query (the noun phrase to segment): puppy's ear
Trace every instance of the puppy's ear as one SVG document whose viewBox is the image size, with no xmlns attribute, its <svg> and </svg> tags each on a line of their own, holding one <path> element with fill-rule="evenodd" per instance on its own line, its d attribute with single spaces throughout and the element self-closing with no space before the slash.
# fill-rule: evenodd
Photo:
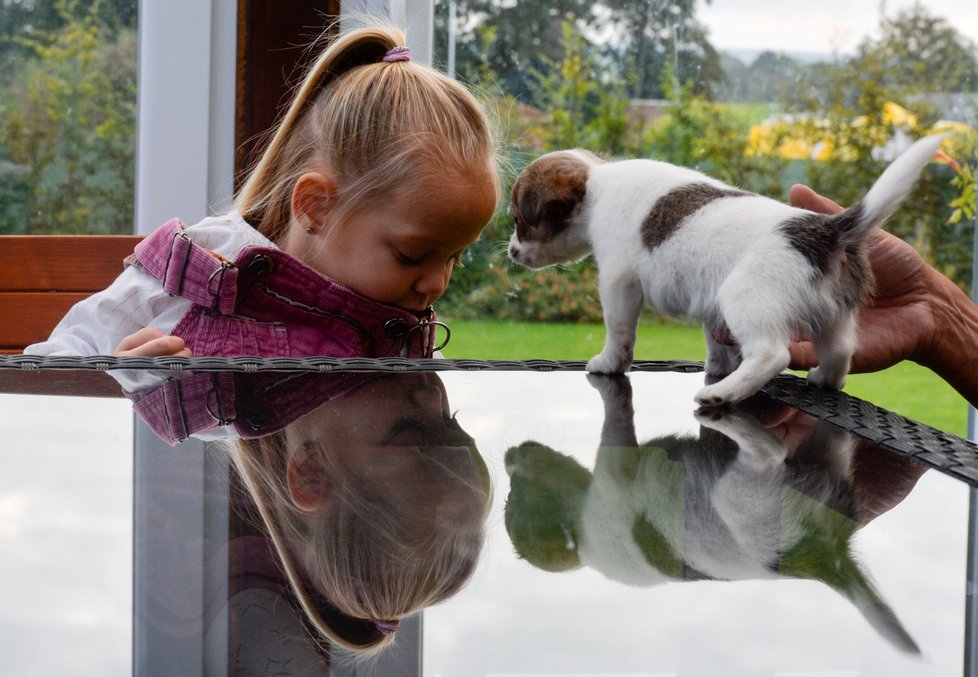
<svg viewBox="0 0 978 677">
<path fill-rule="evenodd" d="M 546 235 L 555 235 L 569 226 L 568 220 L 585 198 L 589 167 L 585 161 L 566 152 L 559 152 L 541 157 L 530 165 L 517 180 L 513 189 L 512 210 L 517 223 L 518 235 L 525 236 L 530 228 L 541 228 Z"/>
<path fill-rule="evenodd" d="M 552 224 L 565 223 L 581 201 L 575 194 L 570 196 L 562 198 L 556 198 L 548 201 L 543 205 L 544 218 Z"/>
<path fill-rule="evenodd" d="M 581 513 L 592 478 L 591 473 L 574 459 L 541 444 L 529 441 L 507 451 L 505 455 L 506 470 L 510 477 L 510 490 L 505 507 L 505 526 L 517 554 L 534 566 L 547 571 L 567 571 L 581 566 L 578 547 L 582 530 Z"/>
</svg>

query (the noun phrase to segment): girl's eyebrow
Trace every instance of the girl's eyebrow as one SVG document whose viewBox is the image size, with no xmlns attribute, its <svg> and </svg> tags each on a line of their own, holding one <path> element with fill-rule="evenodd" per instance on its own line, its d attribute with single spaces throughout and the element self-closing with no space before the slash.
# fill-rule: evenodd
<svg viewBox="0 0 978 677">
<path fill-rule="evenodd" d="M 445 244 L 440 240 L 432 238 L 420 233 L 401 233 L 390 236 L 392 240 L 400 244 L 420 245 L 425 246 L 438 245 Z M 462 245 L 459 250 L 463 250 L 473 245 L 482 239 L 481 233 L 473 240 Z"/>
</svg>

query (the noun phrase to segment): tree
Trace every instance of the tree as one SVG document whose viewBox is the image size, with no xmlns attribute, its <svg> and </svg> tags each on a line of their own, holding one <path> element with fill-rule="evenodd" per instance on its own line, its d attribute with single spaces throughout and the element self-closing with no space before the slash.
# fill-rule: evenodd
<svg viewBox="0 0 978 677">
<path fill-rule="evenodd" d="M 667 64 L 672 64 L 674 74 L 678 82 L 693 83 L 694 91 L 699 94 L 709 94 L 712 86 L 724 79 L 719 55 L 709 42 L 704 29 L 695 19 L 696 0 L 606 0 L 602 3 L 610 12 L 607 22 L 613 29 L 611 43 L 621 55 L 617 60 L 622 71 L 633 73 L 632 98 L 664 98 L 662 75 Z"/>
<path fill-rule="evenodd" d="M 978 88 L 978 47 L 958 32 L 946 19 L 932 15 L 923 5 L 917 3 L 895 14 L 894 18 L 880 17 L 880 38 L 863 40 L 852 66 L 858 69 L 865 63 L 879 63 L 882 67 L 882 85 L 887 87 L 910 88 L 917 92 L 975 92 Z"/>
<path fill-rule="evenodd" d="M 87 14 L 79 18 L 67 14 L 63 26 L 53 31 L 35 31 L 20 40 L 29 55 L 19 59 L 15 72 L 8 73 L 4 85 L 5 97 L 0 108 L 0 173 L 14 178 L 21 191 L 6 190 L 0 230 L 7 232 L 131 232 L 133 215 L 136 48 L 134 29 L 113 31 L 101 25 L 98 3 L 91 3 Z M 72 11 L 73 3 L 59 3 L 63 12 Z"/>
<path fill-rule="evenodd" d="M 573 22 L 593 47 L 602 49 L 593 53 L 602 60 L 602 70 L 614 73 L 614 78 L 630 83 L 627 95 L 633 98 L 662 98 L 661 75 L 666 64 L 671 62 L 680 81 L 692 81 L 698 93 L 706 93 L 724 78 L 719 56 L 694 18 L 695 0 L 604 0 L 598 3 L 579 0 L 555 0 L 551 2 L 532 0 L 456 0 L 456 70 L 462 79 L 472 81 L 477 77 L 493 76 L 504 92 L 539 108 L 528 74 L 532 70 L 538 72 L 561 60 L 563 52 L 562 22 Z M 436 54 L 447 54 L 448 1 L 436 4 Z"/>
<path fill-rule="evenodd" d="M 592 10 L 594 3 L 583 0 L 556 0 L 548 2 L 533 0 L 517 0 L 510 2 L 495 0 L 457 0 L 456 4 L 456 24 L 459 29 L 456 33 L 456 70 L 461 78 L 470 82 L 492 77 L 507 94 L 515 96 L 528 103 L 533 103 L 529 75 L 530 69 L 541 69 L 546 62 L 558 62 L 563 54 L 562 22 L 568 21 L 588 24 L 593 21 Z M 437 2 L 435 17 L 436 35 L 435 50 L 440 56 L 447 53 L 448 2 Z"/>
<path fill-rule="evenodd" d="M 70 20 L 92 15 L 99 25 L 112 34 L 124 29 L 135 30 L 137 22 L 137 0 L 0 0 L 0 65 L 9 53 L 33 54 L 29 42 L 32 37 L 61 30 Z"/>
</svg>

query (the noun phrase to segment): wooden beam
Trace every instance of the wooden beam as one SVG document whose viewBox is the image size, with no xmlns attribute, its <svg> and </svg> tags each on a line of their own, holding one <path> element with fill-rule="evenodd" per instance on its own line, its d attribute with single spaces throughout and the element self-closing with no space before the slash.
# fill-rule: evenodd
<svg viewBox="0 0 978 677">
<path fill-rule="evenodd" d="M 339 18 L 340 0 L 238 0 L 238 58 L 236 120 L 235 190 L 239 188 L 248 170 L 258 159 L 271 130 L 288 104 L 291 91 L 298 84 L 310 61 L 319 55 L 316 51 L 307 49 L 329 27 L 336 31 L 335 21 Z"/>
<path fill-rule="evenodd" d="M 0 238 L 0 290 L 7 292 L 49 292 L 92 292 L 106 288 L 123 269 L 123 259 L 131 253 L 142 237 L 125 235 L 111 236 L 53 236 L 11 235 Z"/>
</svg>

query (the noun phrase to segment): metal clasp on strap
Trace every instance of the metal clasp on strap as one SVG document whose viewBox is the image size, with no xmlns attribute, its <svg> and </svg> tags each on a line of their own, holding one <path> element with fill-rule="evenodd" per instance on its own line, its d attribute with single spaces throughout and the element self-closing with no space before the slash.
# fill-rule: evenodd
<svg viewBox="0 0 978 677">
<path fill-rule="evenodd" d="M 220 266 L 211 273 L 206 283 L 205 289 L 213 298 L 211 310 L 216 310 L 219 304 L 226 271 L 235 267 L 235 265 L 232 261 L 225 259 L 221 259 Z M 212 290 L 212 283 L 215 277 L 218 277 L 217 290 Z"/>
<path fill-rule="evenodd" d="M 442 350 L 449 342 L 451 338 L 451 331 L 447 324 L 437 320 L 422 320 L 416 329 L 425 329 L 429 327 L 432 327 L 431 331 L 435 331 L 434 327 L 442 327 L 445 331 L 446 335 L 442 343 L 432 348 L 432 352 L 436 352 Z"/>
<path fill-rule="evenodd" d="M 405 341 L 412 334 L 420 332 L 425 345 L 425 356 L 430 357 L 433 352 L 441 350 L 449 343 L 451 336 L 451 330 L 445 323 L 435 320 L 421 319 L 416 325 L 412 326 L 403 318 L 397 317 L 385 322 L 383 332 L 386 339 Z M 446 333 L 446 337 L 442 343 L 432 348 L 430 353 L 427 349 L 427 331 L 430 327 L 433 332 L 435 327 L 443 327 Z"/>
<path fill-rule="evenodd" d="M 192 242 L 190 238 L 184 230 L 177 230 L 174 234 L 171 242 L 161 280 L 164 288 L 170 296 L 178 296 L 182 295 L 184 280 L 191 251 Z M 185 240 L 187 244 L 184 250 L 183 258 L 175 290 L 173 290 L 173 286 L 169 284 L 168 275 L 177 238 Z"/>
</svg>

